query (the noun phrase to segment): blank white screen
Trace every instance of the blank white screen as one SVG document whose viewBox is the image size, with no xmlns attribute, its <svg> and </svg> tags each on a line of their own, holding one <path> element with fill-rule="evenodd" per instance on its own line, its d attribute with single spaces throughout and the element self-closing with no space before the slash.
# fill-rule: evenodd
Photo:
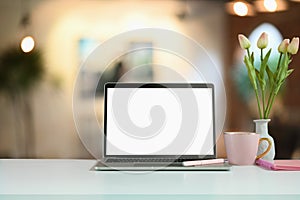
<svg viewBox="0 0 300 200">
<path fill-rule="evenodd" d="M 106 154 L 109 155 L 214 155 L 213 111 L 213 105 L 212 88 L 172 88 L 172 91 L 166 88 L 108 88 L 107 93 L 107 124 L 106 131 L 107 135 Z M 158 133 L 150 133 L 151 137 L 147 138 L 139 138 L 139 132 L 130 132 L 130 130 L 124 130 L 116 120 L 123 120 L 122 118 L 118 119 L 119 111 L 115 109 L 115 115 L 113 112 L 113 103 L 114 93 L 120 90 L 126 90 L 132 94 L 129 99 L 114 99 L 114 105 L 124 103 L 120 101 L 126 101 L 127 106 L 126 111 L 127 112 L 131 122 L 136 126 L 142 128 L 151 125 L 152 121 L 158 119 L 151 119 L 150 114 L 151 108 L 158 105 L 162 107 L 166 116 L 164 125 L 161 128 Z M 193 133 L 184 133 L 187 134 L 192 134 L 192 138 L 188 145 L 183 148 L 170 147 L 172 143 L 176 138 L 181 126 L 182 116 L 182 107 L 175 93 L 188 89 L 192 91 L 196 99 L 197 105 L 194 109 L 198 109 L 198 122 L 196 131 Z"/>
</svg>

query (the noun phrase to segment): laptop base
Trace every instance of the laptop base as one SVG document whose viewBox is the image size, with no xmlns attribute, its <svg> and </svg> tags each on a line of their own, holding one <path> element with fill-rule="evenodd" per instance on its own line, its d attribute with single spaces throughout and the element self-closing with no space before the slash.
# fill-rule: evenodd
<svg viewBox="0 0 300 200">
<path fill-rule="evenodd" d="M 106 165 L 101 162 L 97 162 L 92 168 L 91 170 L 96 171 L 229 171 L 231 167 L 232 166 L 227 163 L 217 164 L 208 165 L 196 166 L 186 167 L 178 164 L 172 165 L 167 165 L 170 163 L 112 163 L 106 164 Z"/>
</svg>

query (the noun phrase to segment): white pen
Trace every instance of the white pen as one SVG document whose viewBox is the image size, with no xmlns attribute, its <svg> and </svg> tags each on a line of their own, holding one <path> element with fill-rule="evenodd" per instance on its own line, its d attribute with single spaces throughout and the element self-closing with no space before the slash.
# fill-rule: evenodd
<svg viewBox="0 0 300 200">
<path fill-rule="evenodd" d="M 185 166 L 199 166 L 204 165 L 217 164 L 224 163 L 225 161 L 225 159 L 221 158 L 217 159 L 213 159 L 205 160 L 197 160 L 189 161 L 185 161 L 182 163 L 184 167 Z"/>
</svg>

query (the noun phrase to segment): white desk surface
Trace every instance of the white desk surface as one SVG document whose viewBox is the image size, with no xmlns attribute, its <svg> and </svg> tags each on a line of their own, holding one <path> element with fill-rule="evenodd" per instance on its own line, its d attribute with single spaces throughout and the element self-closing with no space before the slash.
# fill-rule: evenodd
<svg viewBox="0 0 300 200">
<path fill-rule="evenodd" d="M 164 171 L 158 172 L 131 173 L 123 172 L 108 172 L 90 171 L 91 167 L 95 164 L 96 160 L 46 160 L 38 159 L 34 160 L 26 159 L 0 159 L 0 199 L 17 199 L 18 195 L 29 195 L 29 199 L 47 197 L 51 199 L 63 195 L 70 195 L 63 198 L 70 197 L 75 200 L 78 194 L 81 199 L 96 199 L 100 196 L 104 199 L 142 199 L 165 199 L 169 197 L 173 199 L 195 199 L 213 197 L 213 199 L 240 199 L 247 196 L 247 199 L 261 199 L 257 196 L 264 197 L 263 199 L 300 199 L 300 171 L 296 172 L 288 171 L 270 171 L 262 169 L 256 166 L 233 166 L 231 171 L 179 172 L 168 172 Z"/>
</svg>

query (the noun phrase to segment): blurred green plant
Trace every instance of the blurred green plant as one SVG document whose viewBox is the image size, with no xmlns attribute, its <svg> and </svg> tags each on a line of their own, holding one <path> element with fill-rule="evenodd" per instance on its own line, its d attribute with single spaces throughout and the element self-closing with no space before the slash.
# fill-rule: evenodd
<svg viewBox="0 0 300 200">
<path fill-rule="evenodd" d="M 21 49 L 12 47 L 2 53 L 0 57 L 0 90 L 10 95 L 15 95 L 15 93 L 26 92 L 32 88 L 42 77 L 44 73 L 44 70 L 42 62 L 41 53 L 37 50 L 27 53 L 22 52 Z"/>
<path fill-rule="evenodd" d="M 34 131 L 33 114 L 31 106 L 31 102 L 29 98 L 31 91 L 36 84 L 41 80 L 43 76 L 45 71 L 43 65 L 41 53 L 36 49 L 28 53 L 24 53 L 20 48 L 10 47 L 4 51 L 0 56 L 0 92 L 6 95 L 11 102 L 14 113 L 14 121 L 16 124 L 16 128 L 15 132 L 16 138 L 16 143 L 18 150 L 17 157 L 34 157 L 35 142 L 34 137 Z"/>
</svg>

